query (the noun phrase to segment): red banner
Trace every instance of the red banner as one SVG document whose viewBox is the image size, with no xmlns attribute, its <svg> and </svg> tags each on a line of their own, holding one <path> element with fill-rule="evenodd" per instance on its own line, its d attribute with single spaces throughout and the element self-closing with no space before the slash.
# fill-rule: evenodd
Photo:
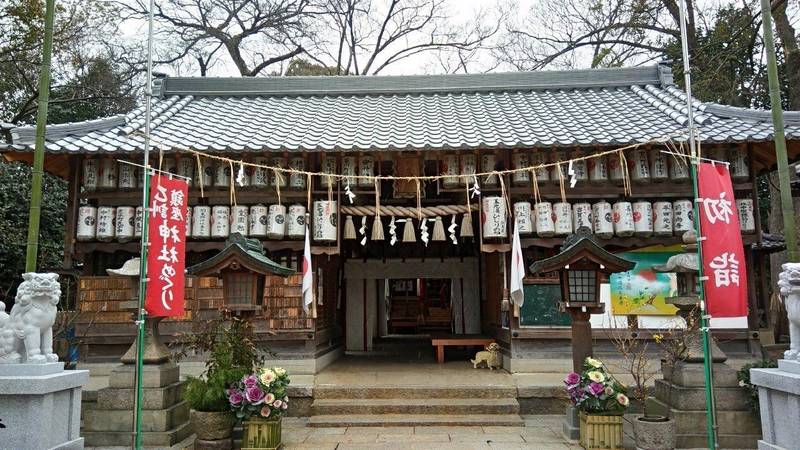
<svg viewBox="0 0 800 450">
<path fill-rule="evenodd" d="M 182 316 L 184 312 L 185 230 L 188 196 L 188 185 L 185 180 L 157 175 L 151 179 L 150 194 L 150 212 L 148 222 L 148 234 L 149 246 L 147 262 L 147 276 L 148 280 L 146 293 L 145 306 L 148 316 Z"/>
<path fill-rule="evenodd" d="M 712 317 L 741 317 L 747 315 L 747 275 L 739 220 L 731 180 L 727 166 L 723 164 L 700 163 L 698 171 L 698 188 L 699 194 L 698 207 L 700 218 L 701 233 L 706 239 L 701 241 L 703 258 L 703 275 L 707 278 L 704 283 L 705 295 L 708 312 Z"/>
</svg>

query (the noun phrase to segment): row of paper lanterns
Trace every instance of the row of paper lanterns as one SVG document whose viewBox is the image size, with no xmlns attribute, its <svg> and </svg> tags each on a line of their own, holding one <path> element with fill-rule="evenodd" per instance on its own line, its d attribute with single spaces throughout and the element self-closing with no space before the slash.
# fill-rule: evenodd
<svg viewBox="0 0 800 450">
<path fill-rule="evenodd" d="M 253 237 L 278 240 L 285 239 L 302 239 L 305 234 L 306 207 L 298 204 L 287 206 L 276 204 L 268 206 L 258 204 L 250 206 L 243 205 L 227 206 L 222 205 L 210 206 L 200 205 L 188 208 L 186 220 L 186 237 L 194 239 L 223 239 L 233 232 Z M 126 242 L 141 236 L 143 207 L 127 206 L 83 206 L 79 207 L 76 235 L 77 241 L 113 241 Z M 316 201 L 313 205 L 312 238 L 317 241 L 336 241 L 337 237 L 336 220 L 336 202 Z"/>
<path fill-rule="evenodd" d="M 200 179 L 205 187 L 215 186 L 230 187 L 231 177 L 242 186 L 276 187 L 302 189 L 306 187 L 306 175 L 299 173 L 283 173 L 278 178 L 274 171 L 261 167 L 245 166 L 244 176 L 240 178 L 231 173 L 231 164 L 227 161 L 217 161 L 213 164 L 204 165 L 202 177 L 196 177 L 197 159 L 184 156 L 167 160 L 167 171 L 189 179 L 191 183 Z M 625 175 L 618 155 L 614 154 L 582 160 L 575 160 L 588 154 L 581 151 L 568 152 L 563 149 L 549 153 L 541 151 L 527 152 L 519 151 L 512 154 L 512 168 L 515 169 L 562 161 L 561 169 L 564 177 L 569 178 L 567 160 L 574 159 L 572 166 L 574 180 L 595 182 L 622 181 Z M 628 155 L 628 170 L 631 180 L 639 182 L 675 180 L 684 181 L 690 177 L 685 161 L 680 161 L 659 150 L 636 149 Z M 140 172 L 137 167 L 129 164 L 119 163 L 113 158 L 88 158 L 83 161 L 83 185 L 86 190 L 105 189 L 133 189 L 141 185 Z M 484 152 L 480 156 L 470 153 L 457 154 L 449 153 L 442 156 L 442 185 L 446 188 L 464 187 L 465 179 L 454 176 L 478 173 L 478 158 L 481 172 L 496 171 L 497 157 L 496 153 Z M 352 186 L 371 187 L 375 180 L 354 177 L 374 177 L 375 158 L 369 155 L 346 155 L 341 158 L 341 171 L 336 156 L 323 156 L 321 172 L 345 176 L 345 183 Z M 730 163 L 730 173 L 734 181 L 746 181 L 750 177 L 748 160 L 745 150 L 739 147 L 727 149 L 715 149 L 710 152 L 710 158 Z M 264 166 L 283 167 L 301 171 L 305 169 L 305 159 L 301 156 L 289 158 L 279 157 L 254 157 L 251 162 Z M 535 169 L 538 182 L 558 182 L 559 178 L 556 166 Z M 514 184 L 523 185 L 531 182 L 531 171 L 512 172 L 511 179 Z M 488 176 L 479 181 L 486 186 L 496 186 L 499 182 L 497 176 Z M 322 185 L 327 187 L 330 180 L 323 176 Z M 238 171 L 238 166 L 234 162 L 233 170 Z"/>
<path fill-rule="evenodd" d="M 605 201 L 600 201 L 593 204 L 582 202 L 572 204 L 565 202 L 552 203 L 544 201 L 533 205 L 526 201 L 514 202 L 513 207 L 515 220 L 520 234 L 525 236 L 535 234 L 540 237 L 566 236 L 581 227 L 586 227 L 600 238 L 623 237 L 636 236 L 640 237 L 681 235 L 685 232 L 693 229 L 693 206 L 691 200 L 659 201 L 652 203 L 644 200 L 635 202 L 619 201 L 612 204 Z M 506 202 L 502 197 L 490 196 L 482 198 L 482 234 L 485 239 L 505 239 L 508 235 L 508 216 L 506 212 Z M 736 203 L 741 231 L 746 234 L 755 232 L 755 220 L 752 199 L 737 199 Z"/>
</svg>

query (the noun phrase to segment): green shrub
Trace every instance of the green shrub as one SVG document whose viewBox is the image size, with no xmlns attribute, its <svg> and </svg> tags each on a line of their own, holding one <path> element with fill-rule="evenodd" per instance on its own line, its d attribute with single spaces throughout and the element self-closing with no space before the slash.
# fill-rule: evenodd
<svg viewBox="0 0 800 450">
<path fill-rule="evenodd" d="M 760 361 L 744 365 L 737 373 L 737 378 L 740 385 L 748 391 L 749 395 L 749 403 L 753 412 L 758 413 L 759 411 L 759 407 L 758 388 L 751 383 L 750 374 L 750 369 L 757 368 L 777 368 L 777 362 L 772 360 L 765 359 Z"/>
</svg>

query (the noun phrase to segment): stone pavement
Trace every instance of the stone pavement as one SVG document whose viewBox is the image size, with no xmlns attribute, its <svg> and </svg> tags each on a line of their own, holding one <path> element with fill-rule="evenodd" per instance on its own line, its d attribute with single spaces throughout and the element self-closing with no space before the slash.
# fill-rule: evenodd
<svg viewBox="0 0 800 450">
<path fill-rule="evenodd" d="M 362 427 L 316 428 L 308 427 L 304 418 L 283 418 L 283 450 L 401 450 L 427 450 L 528 449 L 555 450 L 582 449 L 576 442 L 563 439 L 560 432 L 563 416 L 557 415 L 524 415 L 526 427 L 499 427 L 483 426 L 461 427 Z"/>
</svg>

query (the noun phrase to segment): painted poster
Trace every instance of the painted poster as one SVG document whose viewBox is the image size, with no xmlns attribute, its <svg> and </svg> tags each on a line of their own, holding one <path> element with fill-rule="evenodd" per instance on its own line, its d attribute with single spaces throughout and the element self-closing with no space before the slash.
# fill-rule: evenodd
<svg viewBox="0 0 800 450">
<path fill-rule="evenodd" d="M 657 273 L 651 270 L 653 265 L 664 264 L 674 252 L 629 252 L 618 255 L 626 259 L 636 262 L 636 266 L 630 271 L 611 275 L 610 280 L 612 313 L 616 315 L 674 315 L 678 309 L 665 303 L 665 298 L 675 295 L 677 288 L 677 282 L 674 274 Z"/>
</svg>

